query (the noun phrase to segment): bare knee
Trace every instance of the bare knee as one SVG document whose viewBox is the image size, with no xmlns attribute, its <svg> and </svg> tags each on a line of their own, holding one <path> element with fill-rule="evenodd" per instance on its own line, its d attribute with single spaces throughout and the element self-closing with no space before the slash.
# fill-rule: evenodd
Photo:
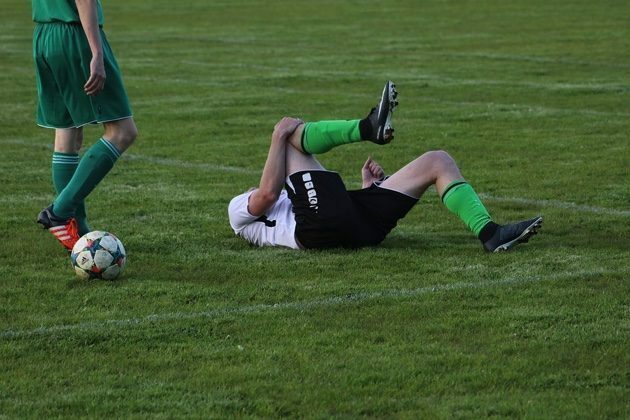
<svg viewBox="0 0 630 420">
<path fill-rule="evenodd" d="M 445 187 L 454 181 L 464 179 L 454 159 L 446 152 L 441 150 L 427 152 L 423 156 L 428 162 L 427 166 L 430 168 L 430 172 L 436 186 L 437 192 L 441 195 Z"/>
<path fill-rule="evenodd" d="M 125 148 L 129 147 L 130 145 L 134 143 L 138 135 L 138 131 L 137 128 L 135 124 L 132 125 L 132 126 L 126 129 L 123 135 L 123 139 L 122 140 L 126 147 Z"/>
<path fill-rule="evenodd" d="M 105 128 L 105 137 L 121 151 L 125 151 L 128 147 L 132 145 L 138 135 L 138 131 L 136 126 L 132 119 L 127 119 L 107 124 Z"/>
<path fill-rule="evenodd" d="M 83 128 L 70 128 L 68 129 L 55 129 L 55 137 L 54 150 L 57 152 L 78 154 L 81 149 L 83 142 Z"/>
<path fill-rule="evenodd" d="M 442 150 L 437 150 L 435 151 L 430 151 L 423 154 L 420 159 L 424 161 L 427 166 L 438 176 L 445 171 L 449 170 L 456 166 L 454 159 L 446 152 Z"/>
</svg>

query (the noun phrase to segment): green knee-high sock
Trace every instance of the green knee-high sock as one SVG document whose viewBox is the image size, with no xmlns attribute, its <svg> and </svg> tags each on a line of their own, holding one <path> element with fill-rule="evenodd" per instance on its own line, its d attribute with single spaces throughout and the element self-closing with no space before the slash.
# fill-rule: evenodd
<svg viewBox="0 0 630 420">
<path fill-rule="evenodd" d="M 58 195 L 63 190 L 71 179 L 77 169 L 79 162 L 79 155 L 75 153 L 71 153 L 53 152 L 52 161 L 52 176 L 53 184 Z M 81 201 L 76 208 L 75 215 L 79 228 L 79 233 L 82 235 L 91 231 L 91 230 L 87 222 L 86 210 L 84 201 Z"/>
<path fill-rule="evenodd" d="M 306 153 L 313 154 L 322 154 L 337 146 L 344 144 L 362 141 L 360 125 L 361 120 L 331 120 L 327 121 L 322 121 L 306 123 L 303 131 L 301 140 L 302 148 Z"/>
<path fill-rule="evenodd" d="M 453 182 L 447 186 L 443 195 L 442 200 L 445 206 L 453 213 L 459 216 L 460 218 L 477 237 L 485 225 L 492 221 L 491 217 L 474 190 L 470 184 L 463 180 L 459 180 Z"/>
<path fill-rule="evenodd" d="M 57 197 L 53 204 L 53 212 L 58 216 L 64 218 L 74 216 L 79 203 L 83 201 L 92 191 L 95 187 L 106 175 L 110 171 L 120 154 L 116 147 L 106 140 L 102 138 L 89 149 L 86 151 L 70 181 Z"/>
</svg>

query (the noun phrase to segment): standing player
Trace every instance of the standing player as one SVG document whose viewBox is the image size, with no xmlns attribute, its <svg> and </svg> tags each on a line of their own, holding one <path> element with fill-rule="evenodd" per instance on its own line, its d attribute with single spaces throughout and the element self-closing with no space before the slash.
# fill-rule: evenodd
<svg viewBox="0 0 630 420">
<path fill-rule="evenodd" d="M 471 186 L 463 177 L 453 159 L 444 151 L 430 151 L 417 158 L 389 177 L 385 177 L 382 168 L 369 157 L 362 169 L 363 189 L 348 191 L 338 173 L 326 170 L 311 154 L 325 152 L 338 145 L 364 140 L 385 144 L 393 139 L 391 120 L 397 94 L 393 84 L 387 81 L 378 106 L 363 120 L 343 120 L 306 123 L 298 119 L 286 117 L 276 124 L 259 186 L 233 198 L 228 207 L 230 224 L 236 234 L 257 246 L 283 246 L 296 249 L 318 249 L 338 247 L 355 248 L 378 245 L 416 203 L 430 185 L 434 185 L 446 208 L 457 215 L 480 240 L 485 250 L 492 252 L 507 250 L 519 243 L 527 241 L 542 224 L 542 216 L 514 224 L 499 225 L 494 222 Z"/>
<path fill-rule="evenodd" d="M 118 158 L 135 140 L 137 131 L 118 65 L 102 29 L 104 20 L 100 0 L 32 0 L 32 16 L 35 23 L 33 45 L 38 97 L 37 124 L 43 127 L 55 129 L 54 148 L 52 159 L 52 179 L 58 195 L 51 205 L 40 212 L 37 222 L 54 234 L 65 248 L 71 249 L 80 236 L 90 231 L 87 221 L 84 200 L 111 169 Z M 80 159 L 78 154 L 83 144 L 83 126 L 92 123 L 103 123 L 104 134 Z"/>
</svg>

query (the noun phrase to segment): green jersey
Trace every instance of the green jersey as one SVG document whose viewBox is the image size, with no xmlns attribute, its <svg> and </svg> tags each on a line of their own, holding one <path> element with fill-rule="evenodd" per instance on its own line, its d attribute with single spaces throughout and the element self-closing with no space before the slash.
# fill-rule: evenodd
<svg viewBox="0 0 630 420">
<path fill-rule="evenodd" d="M 32 11 L 33 21 L 40 23 L 48 23 L 57 22 L 76 23 L 80 22 L 79 14 L 74 0 L 32 0 Z M 104 19 L 100 0 L 96 0 L 97 5 L 98 21 L 99 26 L 103 25 Z"/>
</svg>

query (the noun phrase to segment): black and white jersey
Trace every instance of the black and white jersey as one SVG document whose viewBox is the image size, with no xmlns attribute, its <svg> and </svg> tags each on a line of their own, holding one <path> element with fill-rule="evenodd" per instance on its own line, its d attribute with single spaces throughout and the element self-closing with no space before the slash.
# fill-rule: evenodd
<svg viewBox="0 0 630 420">
<path fill-rule="evenodd" d="M 248 202 L 250 195 L 255 191 L 249 191 L 233 198 L 230 202 L 228 209 L 230 224 L 236 235 L 241 236 L 249 242 L 258 246 L 281 246 L 296 249 L 300 249 L 295 239 L 295 234 L 296 222 L 292 208 L 292 203 L 288 197 L 287 192 L 283 190 L 277 202 L 267 211 L 265 215 L 259 217 L 251 215 L 248 210 Z"/>
</svg>

